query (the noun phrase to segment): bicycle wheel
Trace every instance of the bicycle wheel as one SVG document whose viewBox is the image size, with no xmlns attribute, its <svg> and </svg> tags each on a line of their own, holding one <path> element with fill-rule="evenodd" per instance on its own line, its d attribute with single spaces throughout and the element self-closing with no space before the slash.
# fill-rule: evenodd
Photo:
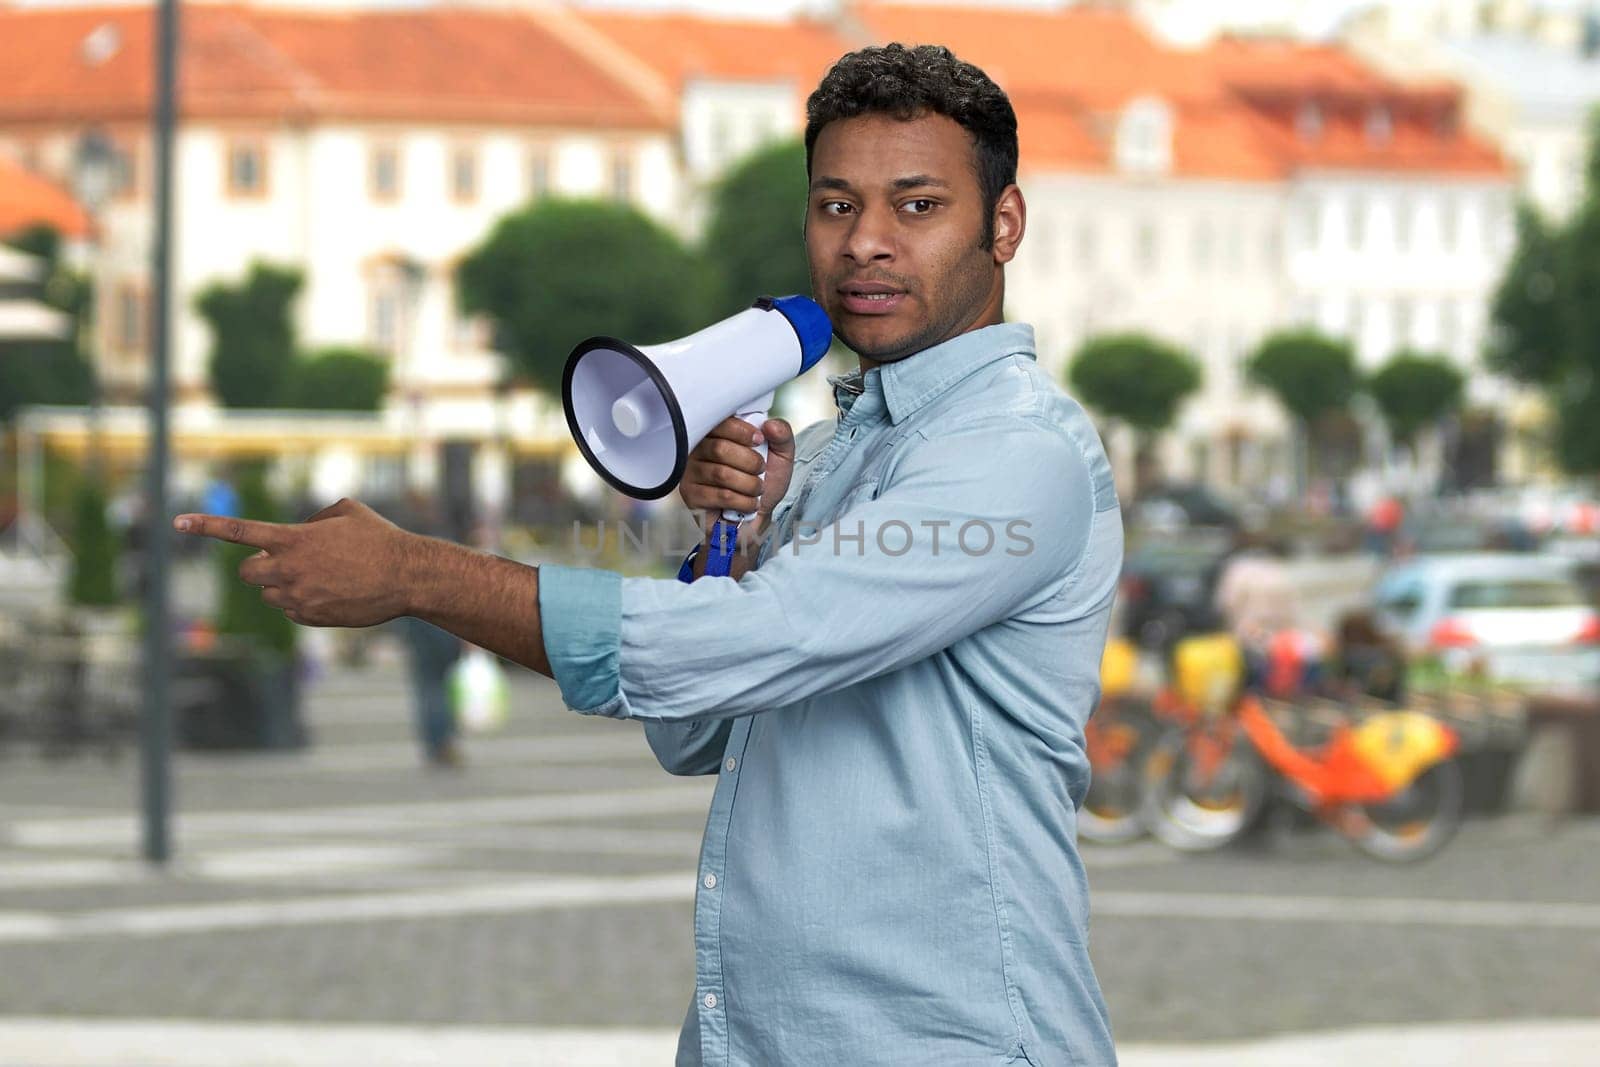
<svg viewBox="0 0 1600 1067">
<path fill-rule="evenodd" d="M 1141 809 L 1142 782 L 1141 769 L 1146 735 L 1131 723 L 1116 723 L 1116 730 L 1132 733 L 1122 751 L 1117 751 L 1115 760 L 1103 758 L 1092 764 L 1090 786 L 1077 818 L 1078 833 L 1082 839 L 1099 844 L 1124 844 L 1141 838 L 1146 832 Z"/>
<path fill-rule="evenodd" d="M 1185 851 L 1217 850 L 1240 838 L 1253 825 L 1267 798 L 1270 774 L 1242 732 L 1231 721 L 1170 728 L 1159 739 L 1145 763 L 1142 809 L 1149 832 L 1168 845 Z"/>
<path fill-rule="evenodd" d="M 1461 825 L 1464 808 L 1463 774 L 1456 760 L 1447 760 L 1431 767 L 1400 792 L 1382 803 L 1361 805 L 1354 809 L 1354 819 L 1361 825 L 1346 830 L 1349 837 L 1361 851 L 1377 859 L 1389 862 L 1414 862 L 1435 854 L 1451 840 Z"/>
</svg>

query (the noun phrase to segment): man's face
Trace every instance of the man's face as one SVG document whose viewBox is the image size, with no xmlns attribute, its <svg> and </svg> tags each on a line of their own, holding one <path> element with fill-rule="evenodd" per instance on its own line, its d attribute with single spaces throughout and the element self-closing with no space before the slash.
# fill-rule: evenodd
<svg viewBox="0 0 1600 1067">
<path fill-rule="evenodd" d="M 831 122 L 822 129 L 813 148 L 806 239 L 813 293 L 828 313 L 839 337 L 862 357 L 877 364 L 898 360 L 977 327 L 1000 321 L 1003 263 L 1010 259 L 1021 233 L 1020 196 L 1015 196 L 1014 234 L 1004 226 L 990 248 L 983 248 L 986 219 L 971 136 L 951 118 L 929 114 L 906 122 L 886 115 L 867 115 Z"/>
</svg>

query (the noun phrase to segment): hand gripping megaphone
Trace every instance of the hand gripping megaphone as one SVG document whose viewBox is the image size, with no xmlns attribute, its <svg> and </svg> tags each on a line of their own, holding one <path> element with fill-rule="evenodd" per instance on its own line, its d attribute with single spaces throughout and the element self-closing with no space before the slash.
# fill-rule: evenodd
<svg viewBox="0 0 1600 1067">
<path fill-rule="evenodd" d="M 583 456 L 605 481 L 623 493 L 638 499 L 657 499 L 672 491 L 682 478 L 690 450 L 729 414 L 761 427 L 778 386 L 816 365 L 831 344 L 832 327 L 822 307 L 805 296 L 758 299 L 754 306 L 684 338 L 651 346 L 636 346 L 611 337 L 595 336 L 576 345 L 563 370 L 562 399 L 568 426 Z M 730 510 L 723 514 L 736 524 L 747 516 Z"/>
</svg>

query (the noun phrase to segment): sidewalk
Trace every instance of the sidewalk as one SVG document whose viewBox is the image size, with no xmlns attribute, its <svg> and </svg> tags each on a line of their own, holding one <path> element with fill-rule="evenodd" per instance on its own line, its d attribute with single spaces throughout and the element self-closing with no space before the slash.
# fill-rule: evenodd
<svg viewBox="0 0 1600 1067">
<path fill-rule="evenodd" d="M 660 1030 L 597 1030 L 260 1024 L 241 1025 L 175 1021 L 0 1019 L 0 1067 L 345 1067 L 360 1063 L 380 1063 L 390 1067 L 647 1067 L 671 1064 L 677 1034 Z M 1224 1044 L 1129 1044 L 1120 1051 L 1122 1067 L 1559 1067 L 1589 1063 L 1600 1040 L 1600 1022 L 1524 1021 L 1504 1024 L 1471 1023 L 1367 1029 Z"/>
</svg>

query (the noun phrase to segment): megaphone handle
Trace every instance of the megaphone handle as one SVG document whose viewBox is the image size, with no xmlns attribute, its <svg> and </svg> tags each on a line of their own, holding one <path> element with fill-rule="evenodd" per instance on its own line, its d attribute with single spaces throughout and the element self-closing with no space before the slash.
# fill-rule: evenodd
<svg viewBox="0 0 1600 1067">
<path fill-rule="evenodd" d="M 726 508 L 713 526 L 710 534 L 705 571 L 706 576 L 730 576 L 733 557 L 736 552 L 740 525 L 753 514 Z M 768 393 L 752 402 L 751 406 L 733 414 L 758 429 L 766 420 L 767 411 L 773 399 L 772 393 Z M 768 449 L 764 440 L 756 449 L 765 461 Z"/>
<path fill-rule="evenodd" d="M 758 430 L 767 419 L 768 410 L 774 396 L 770 393 L 756 399 L 749 408 L 735 412 L 734 416 L 748 423 Z M 753 512 L 743 512 L 733 509 L 725 509 L 722 513 L 723 518 L 731 521 L 736 524 L 741 524 L 753 515 Z M 768 454 L 768 447 L 764 437 L 762 443 L 754 447 L 764 462 Z"/>
</svg>

